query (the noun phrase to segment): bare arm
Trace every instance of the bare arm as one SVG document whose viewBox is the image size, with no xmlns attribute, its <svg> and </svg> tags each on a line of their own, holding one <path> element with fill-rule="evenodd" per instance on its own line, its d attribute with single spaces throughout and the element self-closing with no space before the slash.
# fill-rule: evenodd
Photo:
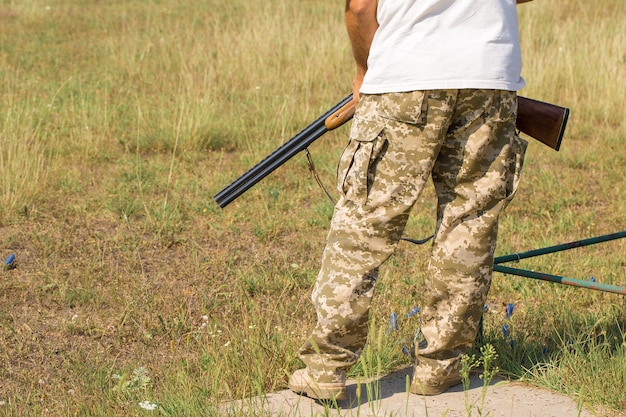
<svg viewBox="0 0 626 417">
<path fill-rule="evenodd" d="M 367 69 L 367 61 L 372 41 L 375 33 L 378 27 L 378 23 L 376 18 L 377 0 L 346 0 L 345 17 L 347 30 L 349 36 L 356 65 L 356 75 L 353 81 L 353 92 L 355 100 L 358 101 L 358 93 Z"/>
</svg>

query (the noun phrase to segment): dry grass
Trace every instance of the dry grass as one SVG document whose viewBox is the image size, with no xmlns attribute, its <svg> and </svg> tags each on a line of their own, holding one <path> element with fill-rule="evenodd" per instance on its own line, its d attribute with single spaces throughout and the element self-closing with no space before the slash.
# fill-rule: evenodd
<svg viewBox="0 0 626 417">
<path fill-rule="evenodd" d="M 332 209 L 308 173 L 304 158 L 297 157 L 222 211 L 211 199 L 214 194 L 348 93 L 353 69 L 340 6 L 329 1 L 142 1 L 112 2 L 77 0 L 49 1 L 0 2 L 0 258 L 16 254 L 17 268 L 0 272 L 0 415 L 138 415 L 145 412 L 139 404 L 156 403 L 162 415 L 215 415 L 219 402 L 284 388 L 286 374 L 299 366 L 296 353 L 314 318 L 309 298 Z M 594 3 L 541 0 L 519 7 L 528 88 L 522 94 L 572 108 L 572 117 L 561 153 L 532 142 L 523 184 L 502 225 L 499 253 L 520 251 L 624 229 L 624 139 L 625 3 L 606 0 Z M 496 275 L 486 320 L 485 339 L 497 347 L 501 368 L 510 375 L 575 395 L 583 402 L 603 406 L 607 415 L 626 407 L 620 385 L 626 384 L 625 297 Z M 401 315 L 421 303 L 422 272 L 429 248 L 403 244 L 382 272 L 372 319 L 385 326 L 391 311 Z M 570 276 L 624 285 L 626 245 L 622 241 L 529 261 L 522 266 Z M 335 165 L 347 135 L 346 126 L 310 146 L 318 169 L 327 185 L 333 182 Z M 400 350 L 414 332 L 410 322 L 397 334 L 390 334 L 376 354 L 387 370 L 409 362 Z M 428 189 L 410 221 L 407 236 L 423 237 L 432 231 L 433 192 Z M 502 323 L 511 325 L 514 349 L 500 331 Z M 515 316 L 505 320 L 504 305 L 515 302 Z"/>
</svg>

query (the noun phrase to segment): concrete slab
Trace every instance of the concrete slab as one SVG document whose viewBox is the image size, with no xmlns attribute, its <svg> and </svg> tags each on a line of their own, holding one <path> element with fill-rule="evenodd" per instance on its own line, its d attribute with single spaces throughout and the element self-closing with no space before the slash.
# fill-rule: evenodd
<svg viewBox="0 0 626 417">
<path fill-rule="evenodd" d="M 581 406 L 572 398 L 537 387 L 495 379 L 486 388 L 483 396 L 483 382 L 478 375 L 472 375 L 469 390 L 464 391 L 462 384 L 439 396 L 425 397 L 408 393 L 407 382 L 410 378 L 412 370 L 408 368 L 383 377 L 373 383 L 358 383 L 354 380 L 348 380 L 347 393 L 348 399 L 333 405 L 325 405 L 304 396 L 297 395 L 288 390 L 273 393 L 229 404 L 223 410 L 225 415 L 299 417 L 304 416 L 379 417 L 438 417 L 442 416 L 451 417 L 483 416 L 500 417 L 568 417 L 572 416 L 587 417 L 595 416 L 599 414 Z"/>
</svg>

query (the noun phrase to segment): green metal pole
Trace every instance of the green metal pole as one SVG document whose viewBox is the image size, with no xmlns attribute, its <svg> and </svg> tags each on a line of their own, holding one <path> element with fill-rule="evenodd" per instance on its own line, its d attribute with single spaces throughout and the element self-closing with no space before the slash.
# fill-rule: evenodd
<svg viewBox="0 0 626 417">
<path fill-rule="evenodd" d="M 520 276 L 568 285 L 624 295 L 626 295 L 626 287 L 600 283 L 538 272 L 504 266 L 500 264 L 543 255 L 609 241 L 626 237 L 626 231 L 609 234 L 544 248 L 497 257 L 494 260 L 494 271 L 512 275 Z"/>
<path fill-rule="evenodd" d="M 548 247 L 524 252 L 497 257 L 494 260 L 494 264 L 498 264 L 508 262 L 515 261 L 523 259 L 575 248 L 609 241 L 626 237 L 626 231 L 614 233 L 600 236 L 581 240 L 563 244 Z"/>
<path fill-rule="evenodd" d="M 626 295 L 626 287 L 611 285 L 571 278 L 548 274 L 509 267 L 497 264 L 498 265 L 494 265 L 494 271 L 536 279 L 553 282 L 561 284 L 585 288 L 589 289 Z"/>
</svg>

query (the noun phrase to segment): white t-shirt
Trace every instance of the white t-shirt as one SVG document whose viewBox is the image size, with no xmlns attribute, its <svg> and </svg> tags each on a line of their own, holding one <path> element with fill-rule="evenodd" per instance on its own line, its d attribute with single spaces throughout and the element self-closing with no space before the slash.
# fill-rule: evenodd
<svg viewBox="0 0 626 417">
<path fill-rule="evenodd" d="M 516 4 L 515 0 L 378 0 L 377 18 L 380 25 L 375 35 L 370 51 L 367 71 L 360 91 L 367 94 L 437 89 L 498 89 L 516 91 L 526 85 L 520 75 L 521 63 Z"/>
</svg>

